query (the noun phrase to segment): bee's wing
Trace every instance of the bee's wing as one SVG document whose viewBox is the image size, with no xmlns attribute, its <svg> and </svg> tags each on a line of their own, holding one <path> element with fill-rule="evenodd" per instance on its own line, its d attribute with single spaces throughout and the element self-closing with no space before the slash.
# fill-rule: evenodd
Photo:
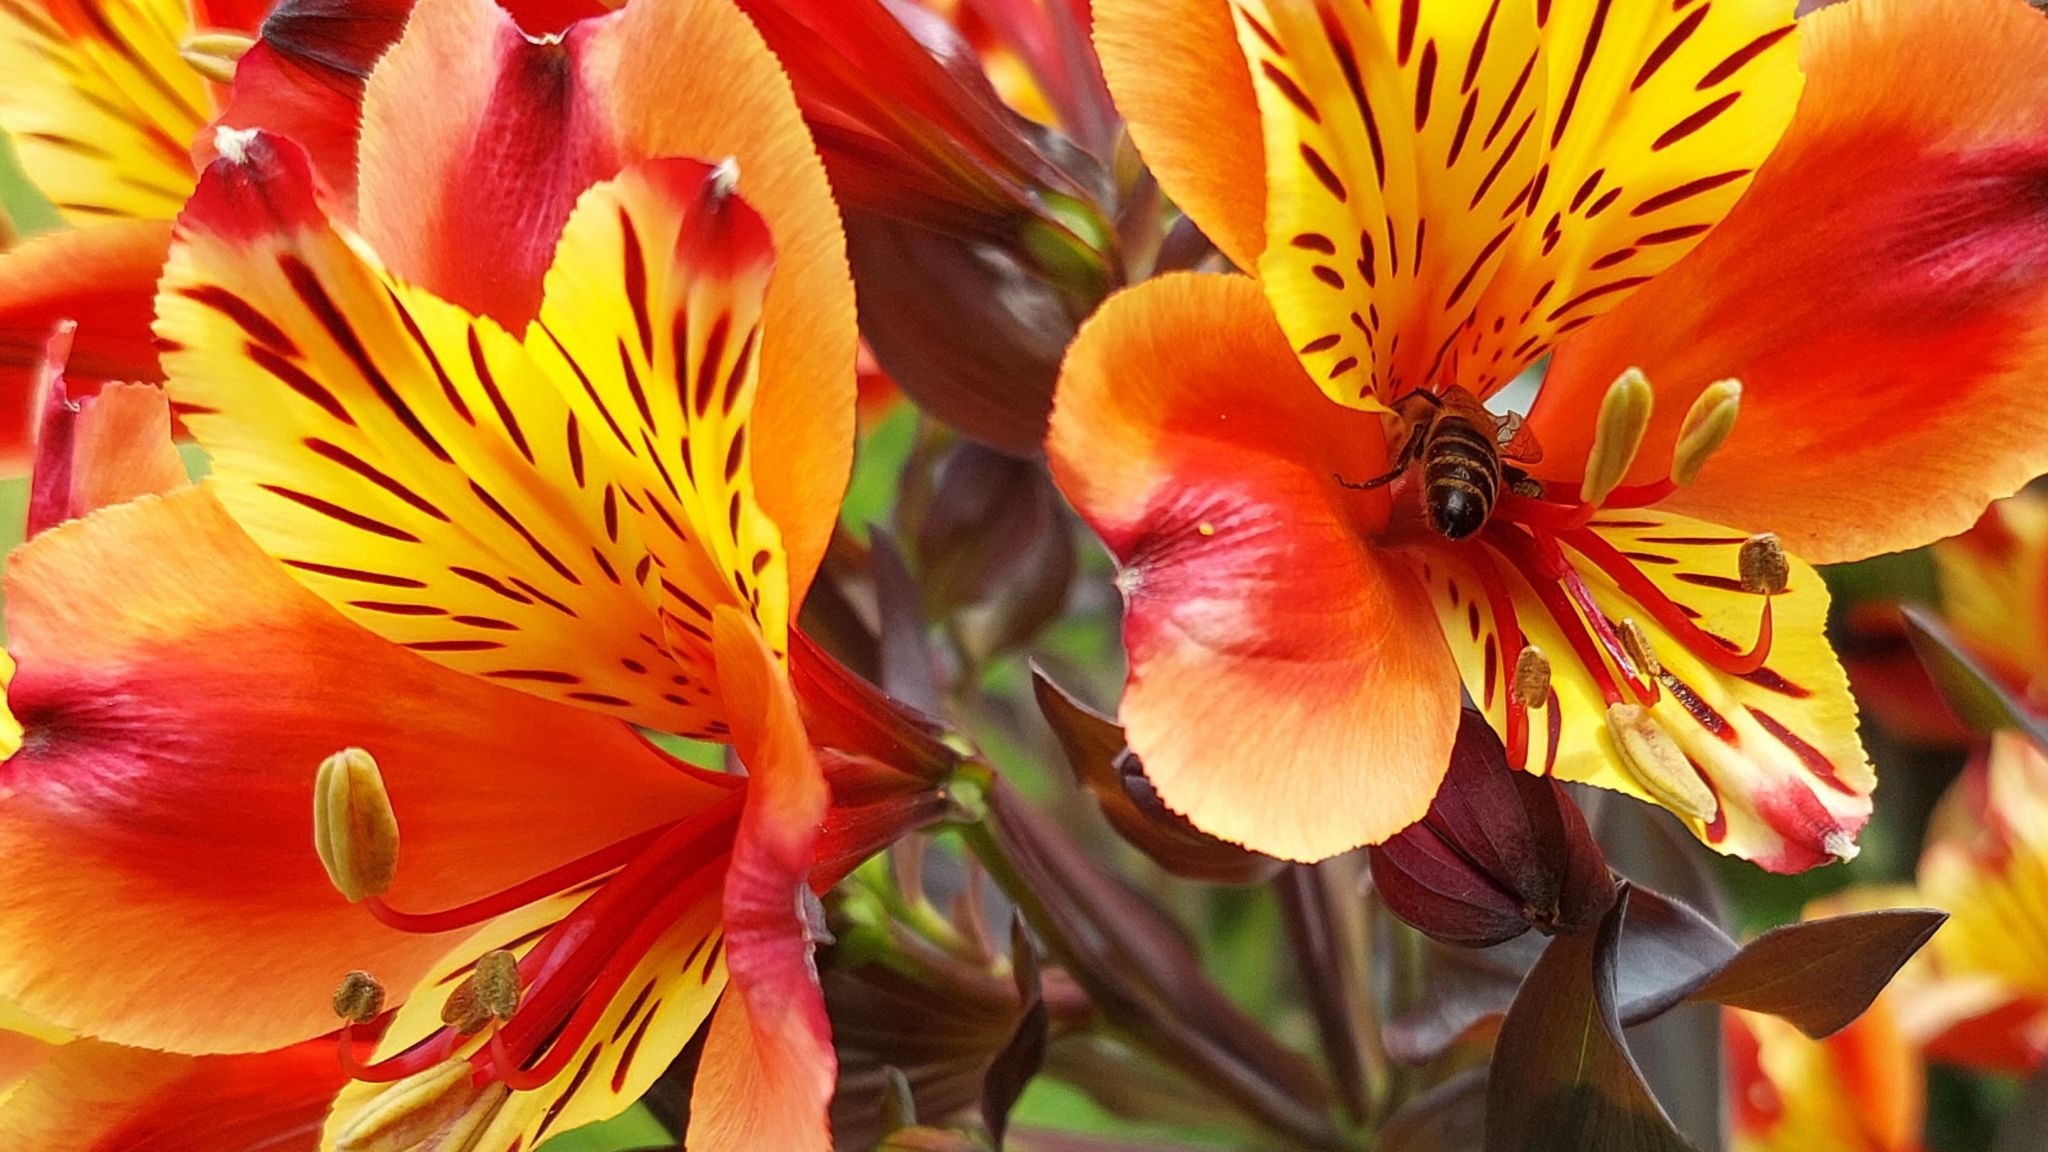
<svg viewBox="0 0 2048 1152">
<path fill-rule="evenodd" d="M 1527 426 L 1522 415 L 1518 413 L 1510 413 L 1498 421 L 1496 432 L 1496 441 L 1503 459 L 1513 463 L 1531 465 L 1540 462 L 1543 456 L 1543 451 L 1534 434 Z"/>
</svg>

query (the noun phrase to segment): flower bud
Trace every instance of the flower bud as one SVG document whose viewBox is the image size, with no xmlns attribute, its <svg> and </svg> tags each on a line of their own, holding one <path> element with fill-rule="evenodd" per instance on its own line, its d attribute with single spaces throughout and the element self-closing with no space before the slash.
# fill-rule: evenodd
<svg viewBox="0 0 2048 1152">
<path fill-rule="evenodd" d="M 1517 771 L 1508 765 L 1501 741 L 1476 711 L 1465 710 L 1448 772 L 1426 817 L 1369 851 L 1374 884 L 1391 911 L 1415 928 L 1445 943 L 1483 948 L 1512 939 L 1534 927 L 1546 933 L 1573 932 L 1594 925 L 1613 899 L 1613 883 L 1599 849 L 1575 803 L 1556 781 Z"/>
</svg>

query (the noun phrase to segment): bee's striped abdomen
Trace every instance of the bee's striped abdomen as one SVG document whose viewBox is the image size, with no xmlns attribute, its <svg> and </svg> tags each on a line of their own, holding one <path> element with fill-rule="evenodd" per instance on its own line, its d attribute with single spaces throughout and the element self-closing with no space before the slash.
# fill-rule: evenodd
<svg viewBox="0 0 2048 1152">
<path fill-rule="evenodd" d="M 1484 525 L 1494 505 L 1502 478 L 1501 458 L 1494 438 L 1466 417 L 1447 412 L 1436 419 L 1424 449 L 1423 503 L 1431 527 L 1450 540 L 1462 539 L 1475 533 Z"/>
</svg>

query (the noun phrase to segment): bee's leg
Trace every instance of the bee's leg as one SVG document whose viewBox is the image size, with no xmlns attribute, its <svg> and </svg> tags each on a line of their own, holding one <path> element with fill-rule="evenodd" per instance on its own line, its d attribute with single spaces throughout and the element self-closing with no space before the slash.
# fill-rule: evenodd
<svg viewBox="0 0 2048 1152">
<path fill-rule="evenodd" d="M 1350 490 L 1371 490 L 1388 484 L 1399 478 L 1406 470 L 1421 450 L 1430 426 L 1429 422 L 1421 422 L 1416 424 L 1391 470 L 1379 476 L 1360 482 L 1346 480 L 1341 474 L 1333 474 L 1340 485 Z"/>
</svg>

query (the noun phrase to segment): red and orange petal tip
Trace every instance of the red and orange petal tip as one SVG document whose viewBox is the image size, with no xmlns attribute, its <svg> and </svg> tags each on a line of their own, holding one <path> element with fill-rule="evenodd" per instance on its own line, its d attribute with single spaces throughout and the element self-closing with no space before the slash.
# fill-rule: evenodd
<svg viewBox="0 0 2048 1152">
<path fill-rule="evenodd" d="M 1402 560 L 1364 545 L 1388 514 L 1385 492 L 1347 492 L 1337 478 L 1370 476 L 1384 469 L 1383 437 L 1376 418 L 1331 407 L 1304 376 L 1255 283 L 1242 277 L 1183 275 L 1157 279 L 1115 297 L 1084 327 L 1064 366 L 1047 447 L 1057 483 L 1120 560 L 1130 673 L 1119 717 L 1162 800 L 1209 834 L 1275 856 L 1310 861 L 1383 839 L 1422 816 L 1445 770 L 1460 705 L 1457 672 L 1423 590 Z"/>
</svg>

